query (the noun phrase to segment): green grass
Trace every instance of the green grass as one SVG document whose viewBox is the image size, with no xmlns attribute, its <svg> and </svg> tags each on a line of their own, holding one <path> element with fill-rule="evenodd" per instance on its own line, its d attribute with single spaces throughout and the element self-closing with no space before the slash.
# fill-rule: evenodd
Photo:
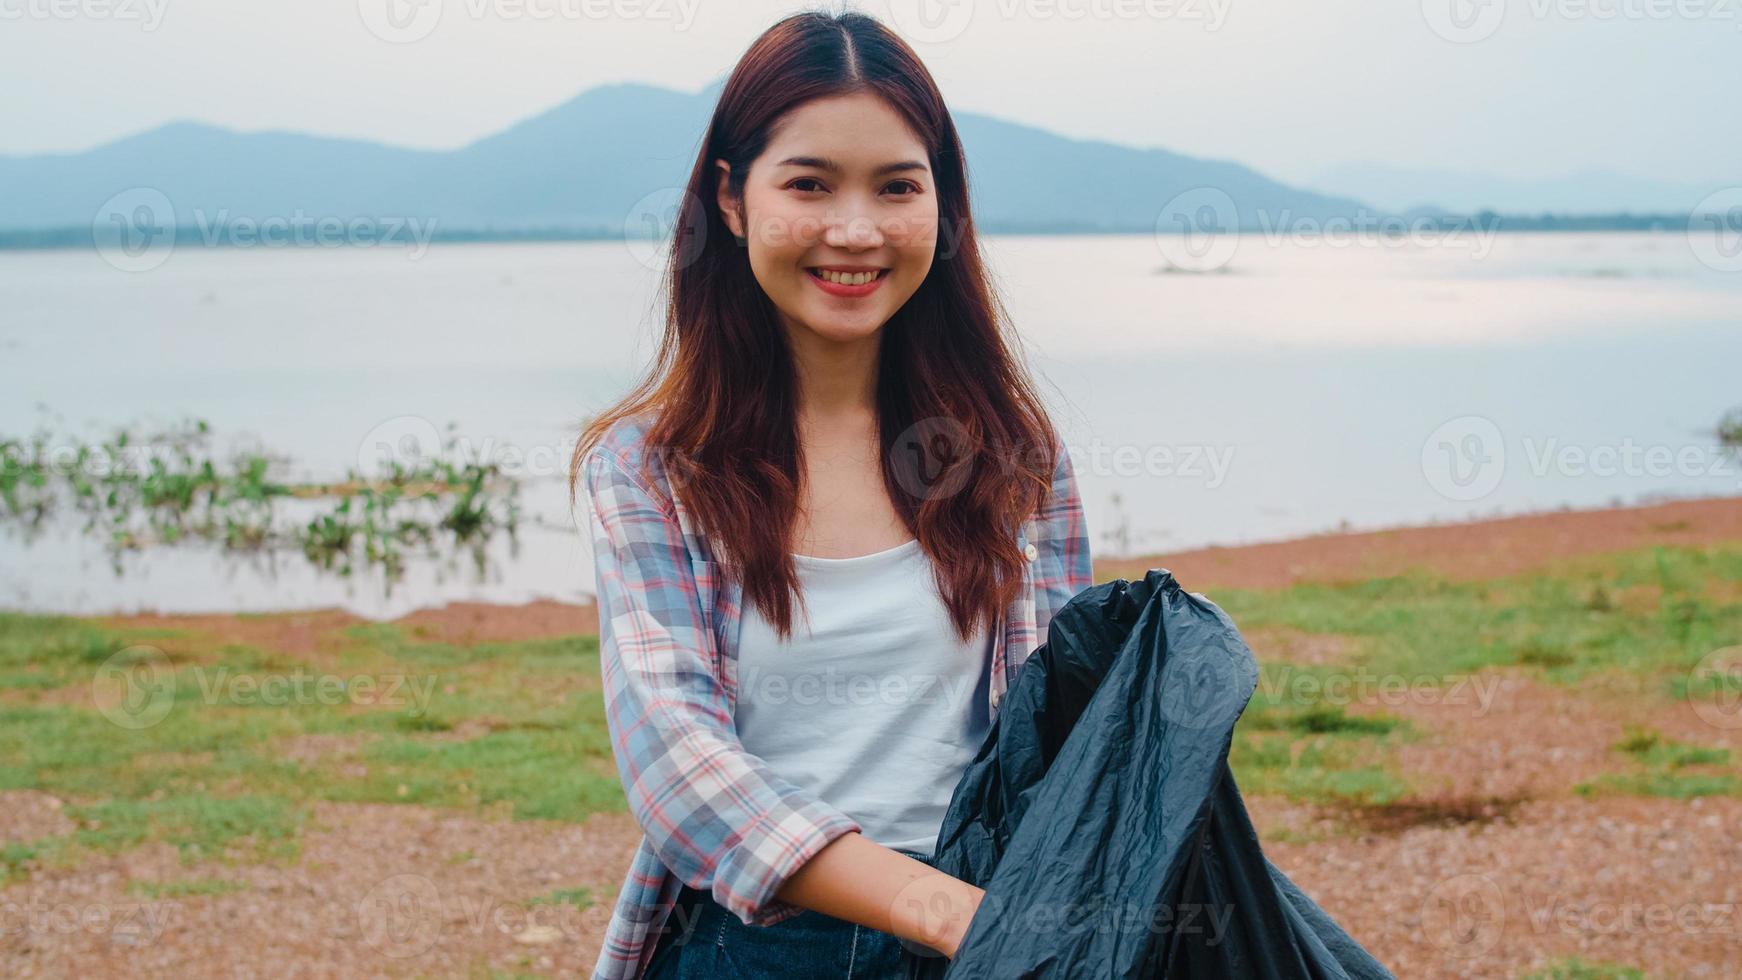
<svg viewBox="0 0 1742 980">
<path fill-rule="evenodd" d="M 1578 958 L 1557 960 L 1546 969 L 1521 976 L 1520 980 L 1644 980 L 1644 973 L 1637 968 L 1606 962 L 1588 962 Z"/>
<path fill-rule="evenodd" d="M 293 855 L 314 801 L 398 803 L 568 821 L 624 806 L 604 721 L 596 636 L 511 643 L 449 644 L 390 623 L 344 629 L 307 657 L 259 645 L 229 644 L 187 629 L 115 630 L 79 618 L 0 614 L 0 790 L 41 790 L 64 799 L 72 833 L 0 846 L 0 880 L 15 878 L 29 866 L 157 842 L 172 843 L 185 857 Z M 1627 677 L 1650 699 L 1733 697 L 1742 677 L 1691 670 L 1713 651 L 1742 641 L 1742 547 L 1648 549 L 1563 562 L 1536 574 L 1477 582 L 1449 582 L 1424 574 L 1270 590 L 1218 591 L 1214 598 L 1247 632 L 1268 627 L 1338 637 L 1345 661 L 1332 665 L 1264 663 L 1260 686 L 1236 727 L 1229 756 L 1242 791 L 1374 808 L 1403 805 L 1413 790 L 1396 762 L 1398 748 L 1422 736 L 1398 711 L 1355 706 L 1346 683 L 1358 674 L 1406 682 L 1417 693 L 1491 667 L 1517 668 L 1556 685 Z M 1618 771 L 1581 787 L 1585 793 L 1623 792 L 1675 797 L 1739 792 L 1736 763 L 1724 749 L 1674 742 L 1653 731 L 1635 730 L 1615 747 Z M 116 653 L 131 646 L 135 663 L 158 663 L 170 677 L 162 720 L 142 728 L 119 725 L 101 710 L 121 673 Z M 270 693 L 299 678 L 320 684 Z"/>
<path fill-rule="evenodd" d="M 1346 711 L 1351 689 L 1384 698 L 1386 682 L 1425 696 L 1450 696 L 1456 685 L 1492 668 L 1523 669 L 1546 683 L 1568 686 L 1622 681 L 1648 698 L 1685 699 L 1734 698 L 1742 689 L 1742 671 L 1693 671 L 1711 651 L 1742 642 L 1742 547 L 1725 545 L 1700 548 L 1655 547 L 1563 561 L 1529 574 L 1479 581 L 1448 581 L 1422 572 L 1340 584 L 1306 584 L 1272 590 L 1218 590 L 1213 597 L 1246 632 L 1269 628 L 1339 637 L 1349 652 L 1344 661 L 1332 666 L 1263 662 L 1261 684 L 1237 727 L 1230 758 L 1243 792 L 1274 792 L 1299 800 L 1380 806 L 1406 796 L 1410 788 L 1393 761 L 1395 747 L 1420 735 L 1388 712 Z M 1698 769 L 1731 766 L 1727 752 L 1664 743 L 1645 748 L 1635 771 L 1594 782 L 1584 792 L 1624 792 L 1682 797 L 1735 791 L 1736 774 Z M 1467 683 L 1460 693 L 1477 709 L 1476 689 Z"/>
<path fill-rule="evenodd" d="M 595 904 L 589 889 L 583 887 L 570 889 L 560 889 L 543 896 L 535 897 L 529 901 L 528 905 L 568 905 L 584 910 Z"/>
<path fill-rule="evenodd" d="M 1706 796 L 1742 794 L 1742 782 L 1729 768 L 1731 754 L 1729 749 L 1699 746 L 1666 738 L 1653 729 L 1629 725 L 1624 736 L 1611 747 L 1635 764 L 1630 771 L 1604 775 L 1577 785 L 1574 790 L 1587 797 L 1615 793 L 1683 799 Z"/>
<path fill-rule="evenodd" d="M 1573 685 L 1613 670 L 1643 677 L 1674 696 L 1683 697 L 1688 670 L 1710 651 L 1742 642 L 1742 603 L 1708 596 L 1709 586 L 1742 584 L 1742 547 L 1716 546 L 1704 548 L 1653 548 L 1563 561 L 1540 573 L 1474 582 L 1452 582 L 1421 573 L 1342 584 L 1305 584 L 1278 590 L 1219 590 L 1213 598 L 1246 630 L 1272 626 L 1353 638 L 1365 665 L 1377 671 L 1407 675 L 1461 675 L 1491 667 L 1520 665 L 1535 669 L 1546 682 Z M 1645 609 L 1629 609 L 1616 597 L 1631 593 L 1647 596 Z"/>
<path fill-rule="evenodd" d="M 127 887 L 127 892 L 153 901 L 165 899 L 224 894 L 246 890 L 248 886 L 241 883 L 215 879 L 190 879 L 164 882 L 142 881 L 131 881 Z"/>
<path fill-rule="evenodd" d="M 69 834 L 0 847 L 0 881 L 16 878 L 29 863 L 65 863 L 150 842 L 169 842 L 188 860 L 293 856 L 311 804 L 317 800 L 397 802 L 466 810 L 485 806 L 520 819 L 580 820 L 595 812 L 625 807 L 604 722 L 596 636 L 460 647 L 424 641 L 388 623 L 359 628 L 343 636 L 344 647 L 311 664 L 284 653 L 164 631 L 106 631 L 82 620 L 0 613 L 0 790 L 37 790 L 60 796 L 76 829 Z M 109 694 L 124 691 L 111 655 L 136 644 L 155 648 L 130 659 L 165 666 L 174 680 L 155 690 L 167 712 L 153 724 L 129 728 L 103 713 Z M 336 736 L 355 756 L 285 753 L 303 736 Z"/>
</svg>

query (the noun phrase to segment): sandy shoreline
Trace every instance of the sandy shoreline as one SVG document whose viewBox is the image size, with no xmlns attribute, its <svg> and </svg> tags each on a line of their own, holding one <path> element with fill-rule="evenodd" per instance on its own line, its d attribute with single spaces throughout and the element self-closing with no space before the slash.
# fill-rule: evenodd
<svg viewBox="0 0 1742 980">
<path fill-rule="evenodd" d="M 1516 574 L 1561 559 L 1653 545 L 1688 546 L 1742 539 L 1742 496 L 1680 500 L 1640 506 L 1545 512 L 1464 522 L 1321 534 L 1275 542 L 1202 548 L 1130 558 L 1095 560 L 1095 581 L 1139 577 L 1149 568 L 1168 568 L 1191 591 L 1280 588 L 1294 583 L 1362 580 L 1420 570 L 1459 580 Z M 519 604 L 456 602 L 419 609 L 393 620 L 425 638 L 456 643 L 501 642 L 597 632 L 597 611 L 593 605 L 545 599 Z M 177 625 L 253 634 L 261 625 L 278 624 L 291 634 L 277 640 L 294 648 L 299 634 L 372 621 L 342 609 L 328 608 L 249 614 L 245 622 L 228 613 L 141 613 L 84 617 L 124 626 Z"/>
</svg>

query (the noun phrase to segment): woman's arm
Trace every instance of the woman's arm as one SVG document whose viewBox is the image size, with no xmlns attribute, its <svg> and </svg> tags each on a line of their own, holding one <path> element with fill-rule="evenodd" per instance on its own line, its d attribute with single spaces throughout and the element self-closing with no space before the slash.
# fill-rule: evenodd
<svg viewBox="0 0 1742 980">
<path fill-rule="evenodd" d="M 778 775 L 742 746 L 714 662 L 718 655 L 705 621 L 682 530 L 667 501 L 650 491 L 634 468 L 614 452 L 600 450 L 585 461 L 596 569 L 601 663 L 607 719 L 615 760 L 631 811 L 663 865 L 692 887 L 707 892 L 748 925 L 772 925 L 804 910 L 775 898 L 784 881 L 836 838 L 862 828 L 849 816 Z"/>
<path fill-rule="evenodd" d="M 663 864 L 693 888 L 704 890 L 748 925 L 771 925 L 811 908 L 953 954 L 982 891 L 864 837 L 857 821 L 781 777 L 742 745 L 712 661 L 718 653 L 707 630 L 681 527 L 663 500 L 648 489 L 633 466 L 610 451 L 596 451 L 585 463 L 597 578 L 601 663 L 609 728 L 617 766 L 633 814 Z"/>
<path fill-rule="evenodd" d="M 938 871 L 921 862 L 872 841 L 858 833 L 849 833 L 832 842 L 789 879 L 779 894 L 785 900 L 926 945 L 953 959 L 982 898 L 984 890 Z"/>
<path fill-rule="evenodd" d="M 1067 445 L 1060 441 L 1050 496 L 1035 517 L 1030 541 L 1038 548 L 1033 570 L 1036 601 L 1036 626 L 1038 642 L 1046 642 L 1050 620 L 1073 596 L 1094 584 L 1091 550 L 1081 497 Z"/>
</svg>

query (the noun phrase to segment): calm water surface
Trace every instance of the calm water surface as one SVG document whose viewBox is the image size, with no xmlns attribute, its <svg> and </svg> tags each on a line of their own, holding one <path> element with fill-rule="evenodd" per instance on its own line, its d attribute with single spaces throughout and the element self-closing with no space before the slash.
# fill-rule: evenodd
<svg viewBox="0 0 1742 980">
<path fill-rule="evenodd" d="M 1742 398 L 1742 275 L 1703 266 L 1679 234 L 1514 235 L 1434 245 L 1342 244 L 1246 237 L 1220 273 L 1168 273 L 1169 245 L 1144 236 L 991 238 L 986 248 L 1032 364 L 1073 449 L 1097 554 L 1265 541 L 1346 526 L 1362 528 L 1675 497 L 1742 493 L 1742 468 L 1713 449 L 1712 425 Z M 65 611 L 264 609 L 340 605 L 377 617 L 448 600 L 580 599 L 592 590 L 591 555 L 571 516 L 562 469 L 581 419 L 627 389 L 654 346 L 657 276 L 641 249 L 614 243 L 436 246 L 415 259 L 407 249 L 181 249 L 151 272 L 122 273 L 88 251 L 0 253 L 0 416 L 5 434 L 24 435 L 41 422 L 93 436 L 112 426 L 207 418 L 227 443 L 263 445 L 294 457 L 301 476 L 337 477 L 384 441 L 454 423 L 476 451 L 505 453 L 530 480 L 517 551 L 497 543 L 491 574 L 481 580 L 463 559 L 446 568 L 417 564 L 389 599 L 378 580 L 342 581 L 310 571 L 300 554 L 269 560 L 225 558 L 209 549 L 151 550 L 129 558 L 117 576 L 100 544 L 61 527 L 28 544 L 0 530 L 0 606 Z"/>
</svg>

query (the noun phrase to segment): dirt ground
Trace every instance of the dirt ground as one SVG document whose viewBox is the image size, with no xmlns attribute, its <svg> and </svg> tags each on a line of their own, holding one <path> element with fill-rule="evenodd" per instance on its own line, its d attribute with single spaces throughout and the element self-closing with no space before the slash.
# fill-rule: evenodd
<svg viewBox="0 0 1742 980">
<path fill-rule="evenodd" d="M 1126 561 L 1097 563 L 1098 580 L 1141 572 L 1150 567 L 1166 567 L 1194 592 L 1214 588 L 1277 588 L 1300 582 L 1335 582 L 1389 576 L 1420 568 L 1458 579 L 1497 577 L 1537 567 L 1551 560 L 1653 545 L 1695 545 L 1706 542 L 1742 540 L 1742 498 L 1725 497 L 1675 501 L 1648 506 L 1582 511 L 1560 511 L 1486 520 L 1340 534 L 1324 534 L 1271 543 L 1190 550 Z"/>
<path fill-rule="evenodd" d="M 1742 751 L 1742 727 L 1716 727 L 1686 707 L 1651 706 L 1624 688 L 1556 688 L 1513 670 L 1487 672 L 1481 710 L 1452 702 L 1384 705 L 1429 735 L 1399 750 L 1402 769 L 1431 791 L 1379 821 L 1272 797 L 1246 798 L 1268 857 L 1400 978 L 1515 977 L 1568 956 L 1633 965 L 1653 977 L 1742 977 L 1742 799 L 1579 796 L 1573 785 L 1614 767 L 1609 748 L 1628 724 L 1649 724 L 1669 736 Z M 11 977 L 468 976 L 495 970 L 567 977 L 588 974 L 612 899 L 640 833 L 626 815 L 598 815 L 581 825 L 501 820 L 405 806 L 322 803 L 295 863 L 179 865 L 169 847 L 145 847 L 71 869 L 41 869 L 0 892 L 0 974 Z M 1167 566 L 1194 590 L 1355 579 L 1424 567 L 1457 577 L 1503 576 L 1562 557 L 1648 545 L 1742 540 L 1742 497 L 1590 512 L 1563 512 L 1464 524 L 1325 536 L 1240 548 L 1217 548 L 1097 565 L 1097 580 Z M 464 643 L 595 630 L 591 608 L 538 602 L 530 607 L 448 606 L 404 618 L 425 634 Z M 328 633 L 358 620 L 341 612 L 323 611 L 246 618 L 132 616 L 112 621 L 130 625 L 194 625 L 236 641 L 318 658 Z M 59 801 L 39 792 L 0 793 L 0 846 L 70 831 Z M 1272 632 L 1248 636 L 1260 657 L 1333 665 L 1348 653 L 1336 639 Z M 236 890 L 150 898 L 136 882 L 231 882 Z M 529 905 L 536 895 L 587 888 L 591 907 Z M 344 753 L 349 741 L 313 739 L 294 747 L 299 753 Z"/>
</svg>

